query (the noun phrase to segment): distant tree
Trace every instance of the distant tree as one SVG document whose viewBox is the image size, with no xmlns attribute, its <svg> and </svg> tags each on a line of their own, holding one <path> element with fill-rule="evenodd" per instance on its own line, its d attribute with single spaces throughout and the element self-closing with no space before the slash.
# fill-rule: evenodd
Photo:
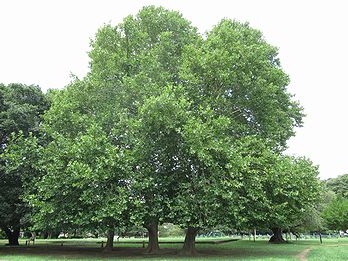
<svg viewBox="0 0 348 261">
<path fill-rule="evenodd" d="M 335 194 L 331 191 L 323 191 L 324 196 L 320 198 L 319 202 L 315 206 L 311 206 L 307 208 L 305 212 L 303 213 L 302 218 L 297 221 L 292 228 L 291 228 L 286 231 L 294 233 L 296 237 L 299 237 L 299 234 L 302 233 L 314 232 L 319 234 L 319 239 L 322 244 L 322 233 L 328 230 L 327 224 L 324 218 L 322 213 L 325 208 L 327 208 L 328 203 L 326 202 L 325 198 L 329 198 L 332 196 L 326 194 Z M 331 202 L 332 198 L 330 201 Z"/>
<path fill-rule="evenodd" d="M 348 199 L 338 196 L 338 197 L 332 200 L 330 204 L 323 210 L 322 215 L 326 223 L 328 228 L 332 230 L 342 230 L 344 231 L 348 229 Z"/>
<path fill-rule="evenodd" d="M 270 178 L 266 187 L 266 193 L 271 201 L 271 208 L 268 213 L 269 217 L 268 223 L 273 233 L 270 242 L 275 243 L 279 243 L 283 241 L 281 230 L 287 228 L 291 228 L 300 223 L 306 211 L 315 207 L 319 200 L 320 196 L 320 182 L 318 178 L 318 168 L 311 163 L 308 159 L 302 158 L 283 157 Z"/>
<path fill-rule="evenodd" d="M 37 171 L 32 168 L 30 163 L 34 159 L 36 154 L 32 153 L 36 143 L 34 139 L 25 140 L 31 133 L 32 137 L 37 136 L 39 132 L 39 127 L 41 120 L 41 115 L 48 109 L 49 103 L 39 87 L 20 84 L 10 84 L 8 85 L 0 85 L 0 150 L 0 204 L 1 208 L 0 217 L 0 227 L 6 234 L 9 241 L 9 245 L 18 245 L 18 238 L 21 227 L 25 225 L 26 221 L 26 216 L 30 210 L 27 204 L 22 200 L 23 192 L 23 183 L 25 179 L 30 179 L 30 176 L 35 177 Z M 21 135 L 17 140 L 16 135 Z"/>
<path fill-rule="evenodd" d="M 339 196 L 341 196 L 347 199 L 348 199 L 348 174 L 343 174 L 345 175 L 341 175 L 335 178 L 331 178 L 325 181 L 327 188 L 333 191 Z"/>
<path fill-rule="evenodd" d="M 325 185 L 321 181 L 321 189 L 319 193 L 320 195 L 316 204 L 308 207 L 304 212 L 302 216 L 288 231 L 293 232 L 297 237 L 299 233 L 312 232 L 316 232 L 321 233 L 327 229 L 324 218 L 322 217 L 322 213 L 325 208 L 330 204 L 332 200 L 336 197 L 334 192 L 327 189 Z"/>
<path fill-rule="evenodd" d="M 307 158 L 300 158 L 278 155 L 269 152 L 264 145 L 253 142 L 251 144 L 255 149 L 249 149 L 249 154 L 244 154 L 249 163 L 240 171 L 244 174 L 243 182 L 238 191 L 240 201 L 244 202 L 240 210 L 239 215 L 245 219 L 241 224 L 243 228 L 248 228 L 271 229 L 273 234 L 269 242 L 276 243 L 281 243 L 285 241 L 282 236 L 282 231 L 292 229 L 298 226 L 302 223 L 307 211 L 315 207 L 319 201 L 320 193 L 320 182 L 318 178 L 318 169 Z"/>
<path fill-rule="evenodd" d="M 332 230 L 344 230 L 348 229 L 348 174 L 344 174 L 339 176 L 335 178 L 331 178 L 323 182 L 326 190 L 326 195 L 330 195 L 326 199 L 320 212 L 320 216 L 324 221 L 325 228 Z"/>
</svg>

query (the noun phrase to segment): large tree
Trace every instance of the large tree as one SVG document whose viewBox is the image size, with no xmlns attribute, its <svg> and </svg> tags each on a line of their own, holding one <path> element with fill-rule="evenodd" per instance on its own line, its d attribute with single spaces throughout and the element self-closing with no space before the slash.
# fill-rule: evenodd
<svg viewBox="0 0 348 261">
<path fill-rule="evenodd" d="M 0 220 L 0 227 L 6 234 L 9 240 L 9 245 L 18 245 L 18 239 L 21 226 L 25 224 L 25 216 L 30 210 L 22 198 L 23 192 L 23 177 L 36 176 L 36 170 L 32 168 L 28 162 L 32 160 L 29 143 L 25 146 L 21 146 L 22 149 L 20 161 L 13 165 L 10 157 L 12 152 L 8 151 L 11 146 L 11 134 L 15 135 L 21 133 L 22 137 L 27 137 L 31 132 L 34 136 L 38 134 L 38 130 L 41 120 L 41 116 L 48 107 L 48 101 L 42 92 L 39 87 L 20 84 L 10 84 L 8 85 L 0 85 L 0 156 L 0 203 L 1 207 Z M 12 138 L 14 143 L 16 138 Z"/>
<path fill-rule="evenodd" d="M 226 19 L 222 21 L 209 32 L 206 38 L 198 48 L 194 45 L 186 47 L 184 55 L 183 64 L 180 73 L 183 84 L 192 102 L 192 109 L 197 111 L 201 108 L 211 108 L 214 115 L 226 118 L 229 122 L 227 127 L 218 131 L 228 137 L 230 148 L 214 159 L 214 163 L 221 170 L 229 172 L 232 178 L 242 174 L 238 169 L 226 170 L 226 165 L 234 165 L 238 158 L 226 157 L 232 153 L 228 152 L 246 137 L 254 137 L 261 140 L 272 151 L 278 153 L 286 149 L 286 142 L 294 133 L 294 127 L 302 125 L 302 109 L 289 93 L 286 88 L 289 83 L 289 78 L 284 72 L 277 57 L 277 49 L 266 42 L 261 33 L 248 25 Z M 197 194 L 200 190 L 204 195 L 203 188 L 198 187 L 207 177 L 205 169 L 205 159 L 201 168 L 194 168 L 197 172 L 193 188 Z M 195 216 L 195 222 L 191 222 L 188 232 L 193 231 L 200 227 L 202 211 L 191 211 Z M 212 142 L 217 145 L 222 141 L 212 138 Z M 231 187 L 230 193 L 237 193 Z M 258 182 L 256 176 L 254 185 Z M 208 181 L 212 176 L 208 174 Z M 204 206 L 204 204 L 197 203 L 197 205 Z M 248 160 L 247 155 L 243 160 Z M 251 173 L 256 175 L 256 170 Z M 189 233 L 188 238 L 193 238 Z M 251 149 L 250 154 L 255 153 Z M 200 136 L 196 136 L 198 141 Z M 237 202 L 233 203 L 238 206 Z"/>
<path fill-rule="evenodd" d="M 180 87 L 175 88 L 167 87 L 161 95 L 147 99 L 141 109 L 135 124 L 138 130 L 136 137 L 137 143 L 134 148 L 137 153 L 136 157 L 140 161 L 134 177 L 141 177 L 140 182 L 141 192 L 139 196 L 143 198 L 143 202 L 148 202 L 153 204 L 145 204 L 147 214 L 159 218 L 161 222 L 174 222 L 186 227 L 191 223 L 197 222 L 196 216 L 198 211 L 201 217 L 206 216 L 205 220 L 198 219 L 202 226 L 217 224 L 217 211 L 219 204 L 214 208 L 214 202 L 217 198 L 215 193 L 222 193 L 217 182 L 223 175 L 216 163 L 216 159 L 228 146 L 227 140 L 222 131 L 228 124 L 228 120 L 219 116 L 214 117 L 214 112 L 208 108 L 200 108 L 199 112 L 191 110 L 191 104 L 184 89 Z M 205 181 L 199 180 L 200 171 L 204 171 Z M 194 216 L 192 222 L 190 213 Z M 155 214 L 150 210 L 156 210 Z M 220 141 L 215 143 L 214 139 Z M 196 231 L 193 235 L 195 238 Z M 192 240 L 189 244 L 194 243 Z"/>
<path fill-rule="evenodd" d="M 293 128 L 302 124 L 302 109 L 286 90 L 289 80 L 280 65 L 277 55 L 277 49 L 266 42 L 261 33 L 248 25 L 224 19 L 204 38 L 179 13 L 155 7 L 145 7 L 135 16 L 130 16 L 117 26 L 106 25 L 100 29 L 92 43 L 90 73 L 82 80 L 76 80 L 55 98 L 51 109 L 46 115 L 45 130 L 57 147 L 64 144 L 59 152 L 62 164 L 51 165 L 56 169 L 48 169 L 52 179 L 44 187 L 48 195 L 51 187 L 60 186 L 61 180 L 53 178 L 59 170 L 64 172 L 68 179 L 74 176 L 89 184 L 84 169 L 94 169 L 93 165 L 78 158 L 79 150 L 71 151 L 70 147 L 79 143 L 96 128 L 109 145 L 115 147 L 114 152 L 120 160 L 126 151 L 130 156 L 127 180 L 129 199 L 136 201 L 130 220 L 140 220 L 149 231 L 150 241 L 148 251 L 155 253 L 158 249 L 157 224 L 166 221 L 176 222 L 187 230 L 184 248 L 184 253 L 195 253 L 194 242 L 199 228 L 225 222 L 235 222 L 237 213 L 246 206 L 239 198 L 239 188 L 244 186 L 244 175 L 255 175 L 255 179 L 245 177 L 246 181 L 251 182 L 247 192 L 258 182 L 257 169 L 246 173 L 243 166 L 251 163 L 248 154 L 257 154 L 258 146 L 249 145 L 249 140 L 256 140 L 263 144 L 269 153 L 280 152 L 284 149 L 287 139 L 294 134 Z M 80 191 L 68 184 L 64 189 L 66 193 L 80 200 L 82 193 L 98 193 L 96 188 L 85 187 Z M 114 176 L 113 184 L 118 184 L 123 175 L 115 174 L 104 161 L 102 176 Z M 93 154 L 95 144 L 88 144 L 84 152 Z M 50 198 L 41 200 L 42 210 L 49 211 L 46 207 Z M 77 216 L 62 212 L 73 224 Z M 77 161 L 85 167 L 70 169 Z M 109 215 L 121 214 L 115 208 Z M 47 159 L 54 160 L 55 153 L 51 153 Z M 114 201 L 121 195 L 114 193 Z M 101 205 L 93 204 L 93 208 L 98 209 Z M 111 222 L 119 225 L 116 219 Z M 104 154 L 102 160 L 109 158 Z"/>
<path fill-rule="evenodd" d="M 145 7 L 135 16 L 130 16 L 117 26 L 106 25 L 98 31 L 92 43 L 89 55 L 91 59 L 89 74 L 82 80 L 75 79 L 67 88 L 54 97 L 51 110 L 45 116 L 45 131 L 52 139 L 52 143 L 47 148 L 47 154 L 42 156 L 53 162 L 51 169 L 47 169 L 48 175 L 52 177 L 51 182 L 46 182 L 43 187 L 45 194 L 50 195 L 50 186 L 60 186 L 60 180 L 52 178 L 60 171 L 67 174 L 67 179 L 72 174 L 70 166 L 78 156 L 79 150 L 71 151 L 70 147 L 78 142 L 95 125 L 115 149 L 109 153 L 114 153 L 113 157 L 122 158 L 125 152 L 133 148 L 132 132 L 129 128 L 137 117 L 139 109 L 147 97 L 160 94 L 165 86 L 169 84 L 175 86 L 179 84 L 179 66 L 181 62 L 181 55 L 185 46 L 197 42 L 201 38 L 194 27 L 178 13 L 161 8 Z M 128 220 L 142 220 L 143 225 L 148 228 L 151 241 L 157 242 L 157 226 L 163 214 L 159 206 L 160 197 L 155 205 L 152 201 L 146 201 L 133 212 L 129 211 L 132 215 Z M 145 186 L 141 188 L 136 186 L 137 182 L 132 182 L 131 178 L 126 178 L 115 169 L 110 168 L 102 172 L 100 179 L 110 176 L 116 177 L 109 184 L 115 188 L 122 181 L 131 186 L 133 195 L 129 195 L 129 202 L 133 196 L 137 199 L 142 199 L 136 189 L 144 190 L 146 183 L 138 183 Z M 69 200 L 69 191 L 73 192 L 73 197 L 81 199 L 81 193 L 92 195 L 100 190 L 105 193 L 102 186 L 94 187 L 86 187 L 76 190 L 72 185 L 64 187 L 67 196 L 59 198 Z M 139 171 L 139 158 L 135 158 L 131 170 L 136 172 L 138 177 L 143 177 L 143 181 L 150 178 L 152 174 L 143 168 Z M 40 200 L 42 214 L 48 213 L 49 209 L 44 207 L 55 200 L 49 197 Z M 88 182 L 82 167 L 74 172 L 87 186 Z M 94 145 L 86 144 L 85 151 L 93 155 Z M 158 250 L 158 243 L 149 245 L 149 253 Z M 110 207 L 109 215 L 119 215 L 121 211 Z M 110 200 L 118 200 L 119 194 L 110 192 Z M 111 219 L 114 227 L 122 225 L 117 220 Z M 93 161 L 87 161 L 83 163 L 93 169 Z M 71 223 L 77 222 L 84 223 L 88 221 L 78 221 L 74 214 Z M 158 190 L 153 182 L 149 190 Z M 96 212 L 101 204 L 93 204 Z M 118 168 L 122 168 L 123 162 L 118 162 Z M 60 160 L 66 158 L 65 153 L 71 156 L 67 160 Z M 59 148 L 60 153 L 52 153 Z M 103 169 L 108 167 L 105 161 Z M 62 216 L 71 214 L 62 212 Z"/>
</svg>

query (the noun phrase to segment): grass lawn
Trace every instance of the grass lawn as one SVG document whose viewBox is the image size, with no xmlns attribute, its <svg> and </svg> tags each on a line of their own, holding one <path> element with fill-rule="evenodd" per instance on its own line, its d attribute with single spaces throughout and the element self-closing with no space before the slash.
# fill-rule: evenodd
<svg viewBox="0 0 348 261">
<path fill-rule="evenodd" d="M 300 260 L 301 253 L 307 249 L 312 248 L 307 255 L 307 260 L 332 260 L 337 261 L 342 260 L 348 260 L 348 239 L 324 239 L 324 243 L 321 245 L 318 240 L 304 240 L 292 241 L 292 243 L 278 245 L 270 244 L 265 240 L 258 240 L 255 242 L 247 240 L 243 240 L 220 244 L 196 244 L 199 254 L 194 257 L 187 257 L 179 256 L 178 253 L 183 244 L 161 244 L 161 252 L 157 255 L 149 255 L 143 254 L 142 244 L 138 244 L 130 243 L 135 241 L 142 242 L 142 239 L 123 239 L 114 245 L 114 250 L 110 253 L 103 252 L 100 243 L 103 239 L 75 239 L 41 240 L 37 240 L 35 246 L 25 247 L 26 246 L 12 247 L 7 247 L 3 245 L 7 242 L 0 239 L 0 261 L 7 260 L 52 260 L 131 260 L 135 259 L 156 260 L 234 260 L 263 260 L 267 261 L 276 260 Z M 160 239 L 161 242 L 167 241 L 183 241 L 182 237 L 181 238 Z M 21 245 L 25 245 L 25 241 L 21 241 Z"/>
<path fill-rule="evenodd" d="M 335 260 L 333 261 L 342 260 L 348 260 L 348 242 L 347 239 L 345 243 L 335 244 L 330 246 L 326 245 L 323 246 L 319 246 L 310 251 L 308 255 L 308 260 L 319 261 L 330 261 Z"/>
</svg>

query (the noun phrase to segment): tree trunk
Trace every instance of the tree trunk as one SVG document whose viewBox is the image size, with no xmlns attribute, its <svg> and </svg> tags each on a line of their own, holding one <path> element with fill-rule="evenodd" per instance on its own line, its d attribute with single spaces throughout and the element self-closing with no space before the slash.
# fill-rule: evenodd
<svg viewBox="0 0 348 261">
<path fill-rule="evenodd" d="M 18 241 L 20 233 L 20 229 L 19 228 L 15 228 L 13 231 L 8 228 L 3 228 L 3 230 L 5 233 L 8 239 L 8 243 L 7 245 L 11 246 L 15 246 L 19 245 L 19 241 Z"/>
<path fill-rule="evenodd" d="M 106 245 L 104 251 L 107 252 L 111 252 L 113 248 L 114 234 L 115 236 L 114 230 L 109 230 L 107 233 L 107 240 Z"/>
<path fill-rule="evenodd" d="M 49 235 L 50 234 L 46 231 L 42 231 L 44 232 L 41 232 L 40 237 L 42 234 L 43 239 L 48 239 Z"/>
<path fill-rule="evenodd" d="M 269 243 L 285 243 L 288 242 L 284 240 L 282 236 L 282 229 L 280 228 L 271 228 L 271 229 L 273 233 L 272 237 L 270 238 Z"/>
<path fill-rule="evenodd" d="M 60 232 L 52 231 L 50 231 L 48 237 L 48 238 L 53 239 L 58 239 L 58 238 L 60 234 Z"/>
<path fill-rule="evenodd" d="M 158 234 L 158 222 L 154 222 L 145 226 L 148 231 L 148 239 L 149 237 L 148 245 L 145 251 L 145 253 L 150 254 L 154 254 L 158 253 L 160 249 L 159 245 Z"/>
<path fill-rule="evenodd" d="M 199 230 L 199 228 L 192 227 L 188 227 L 188 228 L 186 231 L 185 239 L 183 247 L 181 253 L 184 255 L 193 255 L 197 254 L 197 251 L 195 247 L 195 239 Z"/>
</svg>

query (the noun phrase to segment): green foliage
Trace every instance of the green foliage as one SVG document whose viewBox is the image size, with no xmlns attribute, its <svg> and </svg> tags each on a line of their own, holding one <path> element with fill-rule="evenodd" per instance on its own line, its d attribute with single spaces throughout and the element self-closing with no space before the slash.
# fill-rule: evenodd
<svg viewBox="0 0 348 261">
<path fill-rule="evenodd" d="M 199 37 L 195 29 L 177 13 L 154 7 L 146 7 L 140 11 L 136 17 L 127 16 L 122 23 L 115 27 L 108 25 L 100 29 L 92 43 L 91 58 L 91 72 L 83 81 L 75 80 L 64 90 L 52 95 L 52 106 L 45 116 L 45 131 L 52 139 L 48 146 L 44 149 L 42 165 L 47 173 L 37 185 L 41 192 L 30 199 L 31 203 L 38 206 L 39 211 L 37 217 L 38 223 L 53 226 L 71 227 L 75 225 L 98 226 L 124 226 L 127 222 L 141 219 L 148 208 L 157 209 L 147 213 L 159 214 L 162 210 L 154 208 L 153 201 L 143 201 L 144 196 L 137 192 L 137 184 L 142 185 L 141 192 L 151 181 L 151 177 L 145 176 L 146 171 L 131 178 L 129 173 L 140 168 L 139 158 L 134 158 L 136 149 L 130 153 L 130 149 L 137 146 L 133 118 L 137 119 L 138 109 L 147 97 L 161 92 L 164 83 L 177 84 L 181 53 L 184 45 L 196 41 Z M 144 208 L 139 202 L 148 203 Z M 138 211 L 130 209 L 138 205 Z"/>
<path fill-rule="evenodd" d="M 41 115 L 48 107 L 47 101 L 44 95 L 41 91 L 39 87 L 33 85 L 29 86 L 18 84 L 14 84 L 4 85 L 0 84 L 0 134 L 1 150 L 3 149 L 12 132 L 18 133 L 20 131 L 27 135 L 31 132 L 37 133 Z"/>
<path fill-rule="evenodd" d="M 324 218 L 322 216 L 323 211 L 331 202 L 336 196 L 334 192 L 327 190 L 325 184 L 321 183 L 319 195 L 317 202 L 313 205 L 308 206 L 302 216 L 298 221 L 296 226 L 292 227 L 291 230 L 295 232 L 321 232 L 327 230 Z"/>
<path fill-rule="evenodd" d="M 39 152 L 38 147 L 38 139 L 31 134 L 26 138 L 21 131 L 18 135 L 13 134 L 12 137 L 8 141 L 6 149 L 0 158 L 4 160 L 4 165 L 2 168 L 3 172 L 1 178 L 1 192 L 0 201 L 2 205 L 2 210 L 0 214 L 1 225 L 4 227 L 8 226 L 12 227 L 20 225 L 22 227 L 27 227 L 30 223 L 30 209 L 24 199 L 25 198 L 26 190 L 32 190 L 31 186 L 35 181 L 40 172 L 33 165 L 38 159 Z"/>
<path fill-rule="evenodd" d="M 254 146 L 248 151 L 243 151 L 244 156 L 242 168 L 240 171 L 240 187 L 238 190 L 239 202 L 243 202 L 240 209 L 239 215 L 245 219 L 243 226 L 250 228 L 293 228 L 302 224 L 304 216 L 308 210 L 315 207 L 320 197 L 321 186 L 318 177 L 318 170 L 316 166 L 313 166 L 312 162 L 305 158 L 298 158 L 286 156 L 280 156 L 273 153 L 263 144 L 255 143 L 255 141 L 248 146 Z"/>
<path fill-rule="evenodd" d="M 185 231 L 178 226 L 171 223 L 164 223 L 164 224 L 159 226 L 159 235 L 161 238 L 166 237 L 183 237 L 185 233 Z"/>
<path fill-rule="evenodd" d="M 324 181 L 325 189 L 330 189 L 326 192 L 327 198 L 326 196 L 322 208 L 321 215 L 325 222 L 328 229 L 335 230 L 346 230 L 348 227 L 348 174 L 346 174 L 336 177 L 338 178 L 332 178 Z"/>
<path fill-rule="evenodd" d="M 322 215 L 326 222 L 329 229 L 336 230 L 343 230 L 343 231 L 347 230 L 348 226 L 348 199 L 347 199 L 340 197 L 336 197 L 338 198 L 333 199 L 329 205 L 323 210 Z"/>
<path fill-rule="evenodd" d="M 36 168 L 43 172 L 27 197 L 30 204 L 34 209 L 37 226 L 43 229 L 97 228 L 106 230 L 142 224 L 171 222 L 184 227 L 212 227 L 222 224 L 233 224 L 238 227 L 271 226 L 292 226 L 306 208 L 314 204 L 318 188 L 317 171 L 307 159 L 279 156 L 285 148 L 287 139 L 294 134 L 293 128 L 302 124 L 302 109 L 285 88 L 289 82 L 288 76 L 283 72 L 277 57 L 277 49 L 266 42 L 261 33 L 248 25 L 223 19 L 204 39 L 189 22 L 176 12 L 150 6 L 142 8 L 136 16 L 128 16 L 117 26 L 106 25 L 99 29 L 91 44 L 90 59 L 90 72 L 83 80 L 74 79 L 63 91 L 49 92 L 51 107 L 44 117 L 43 132 L 47 142 L 39 146 Z"/>
<path fill-rule="evenodd" d="M 277 49 L 266 42 L 261 33 L 248 25 L 224 19 L 207 34 L 207 39 L 198 47 L 190 46 L 185 49 L 183 66 L 181 72 L 184 84 L 190 91 L 190 95 L 199 103 L 209 104 L 218 114 L 228 117 L 231 121 L 229 133 L 234 136 L 241 136 L 257 134 L 269 142 L 274 148 L 283 149 L 288 138 L 294 135 L 293 127 L 302 125 L 302 109 L 299 105 L 286 90 L 289 80 L 287 75 L 283 72 L 277 57 Z"/>
<path fill-rule="evenodd" d="M 327 188 L 333 191 L 338 195 L 343 197 L 347 199 L 348 197 L 348 174 L 344 174 L 335 178 L 331 178 L 325 181 Z"/>
<path fill-rule="evenodd" d="M 100 228 L 113 227 L 115 223 L 121 225 L 128 210 L 126 204 L 129 199 L 127 192 L 127 183 L 129 168 L 127 150 L 113 146 L 105 132 L 95 124 L 89 128 L 86 133 L 70 139 L 56 133 L 53 139 L 43 151 L 43 157 L 40 164 L 46 174 L 36 183 L 39 193 L 31 195 L 30 204 L 38 210 L 34 216 L 39 227 L 46 229 L 52 229 L 56 228 L 63 229 L 95 226 Z"/>
<path fill-rule="evenodd" d="M 52 140 L 43 154 L 47 175 L 38 186 L 42 192 L 43 198 L 39 198 L 37 203 L 32 199 L 32 204 L 38 204 L 42 218 L 37 219 L 42 225 L 51 222 L 72 226 L 76 223 L 80 225 L 90 225 L 94 218 L 97 226 L 113 223 L 117 226 L 123 226 L 128 221 L 146 221 L 146 217 L 163 216 L 163 206 L 156 208 L 163 198 L 151 200 L 142 194 L 148 188 L 148 196 L 153 191 L 159 191 L 159 183 L 153 181 L 153 173 L 149 174 L 151 166 L 144 167 L 141 161 L 148 154 L 145 150 L 147 142 L 144 147 L 139 146 L 141 138 L 137 136 L 138 115 L 145 100 L 161 93 L 166 84 L 179 85 L 178 75 L 182 51 L 186 44 L 196 42 L 200 37 L 195 29 L 179 13 L 153 7 L 145 7 L 134 17 L 130 16 L 117 26 L 106 25 L 99 30 L 91 45 L 92 49 L 89 54 L 91 59 L 91 71 L 85 79 L 73 81 L 67 88 L 52 96 L 52 107 L 45 116 L 45 132 L 50 135 Z M 110 148 L 100 161 L 105 162 L 100 166 L 95 166 L 94 156 L 97 144 L 84 144 L 84 149 L 71 149 L 76 146 L 82 146 L 80 140 L 87 135 L 94 126 L 98 127 Z M 113 176 L 107 183 L 113 188 L 107 189 L 100 185 L 92 187 L 89 177 L 98 174 L 104 182 Z M 88 202 L 87 198 L 97 200 L 94 195 L 100 195 L 99 204 Z M 88 216 L 83 219 L 79 216 L 88 211 Z M 74 179 L 78 179 L 81 186 L 76 187 Z M 135 172 L 133 176 L 128 176 L 131 171 Z M 108 166 L 113 160 L 115 165 Z M 130 216 L 120 217 L 125 213 Z M 56 201 L 61 203 L 55 206 Z M 52 197 L 52 193 L 58 196 Z M 111 221 L 107 221 L 108 215 Z M 128 210 L 134 207 L 133 211 Z"/>
<path fill-rule="evenodd" d="M 319 172 L 317 167 L 313 166 L 312 162 L 304 158 L 298 158 L 284 157 L 280 162 L 279 167 L 271 178 L 269 185 L 272 184 L 273 188 L 268 187 L 274 207 L 271 217 L 271 222 L 279 227 L 291 227 L 297 224 L 301 217 L 310 207 L 315 206 L 320 196 L 320 183 L 318 177 Z"/>
<path fill-rule="evenodd" d="M 145 100 L 144 105 L 139 108 L 139 113 L 132 126 L 132 130 L 134 133 L 134 142 L 133 155 L 135 159 L 137 168 L 134 174 L 133 184 L 133 188 L 138 198 L 142 200 L 141 213 L 146 214 L 143 218 L 145 223 L 155 220 L 163 219 L 162 222 L 168 222 L 172 221 L 169 214 L 171 205 L 177 189 L 177 183 L 178 173 L 182 171 L 178 166 L 183 160 L 182 158 L 186 149 L 184 146 L 180 129 L 189 116 L 187 111 L 189 104 L 180 88 L 172 90 L 173 88 L 167 87 L 160 96 L 153 96 Z"/>
<path fill-rule="evenodd" d="M 108 90 L 113 89 L 116 94 L 117 104 L 122 108 L 127 108 L 133 113 L 137 111 L 137 107 L 145 98 L 155 94 L 159 94 L 164 86 L 180 84 L 179 71 L 182 60 L 182 53 L 186 45 L 195 43 L 201 38 L 194 27 L 177 12 L 166 10 L 160 7 L 144 7 L 136 16 L 129 16 L 124 19 L 123 22 L 116 26 L 107 25 L 99 29 L 94 40 L 92 42 L 92 49 L 89 54 L 91 61 L 90 65 L 91 69 L 90 76 L 94 85 L 101 86 L 102 88 L 109 87 Z"/>
<path fill-rule="evenodd" d="M 28 86 L 20 84 L 12 84 L 8 85 L 0 85 L 0 151 L 0 206 L 1 210 L 0 217 L 0 228 L 11 235 L 11 231 L 19 230 L 20 227 L 28 224 L 29 220 L 30 209 L 23 200 L 24 190 L 23 186 L 27 186 L 38 175 L 38 171 L 32 166 L 37 159 L 37 138 L 34 136 L 38 136 L 42 113 L 47 109 L 49 105 L 45 96 L 37 86 Z"/>
</svg>

